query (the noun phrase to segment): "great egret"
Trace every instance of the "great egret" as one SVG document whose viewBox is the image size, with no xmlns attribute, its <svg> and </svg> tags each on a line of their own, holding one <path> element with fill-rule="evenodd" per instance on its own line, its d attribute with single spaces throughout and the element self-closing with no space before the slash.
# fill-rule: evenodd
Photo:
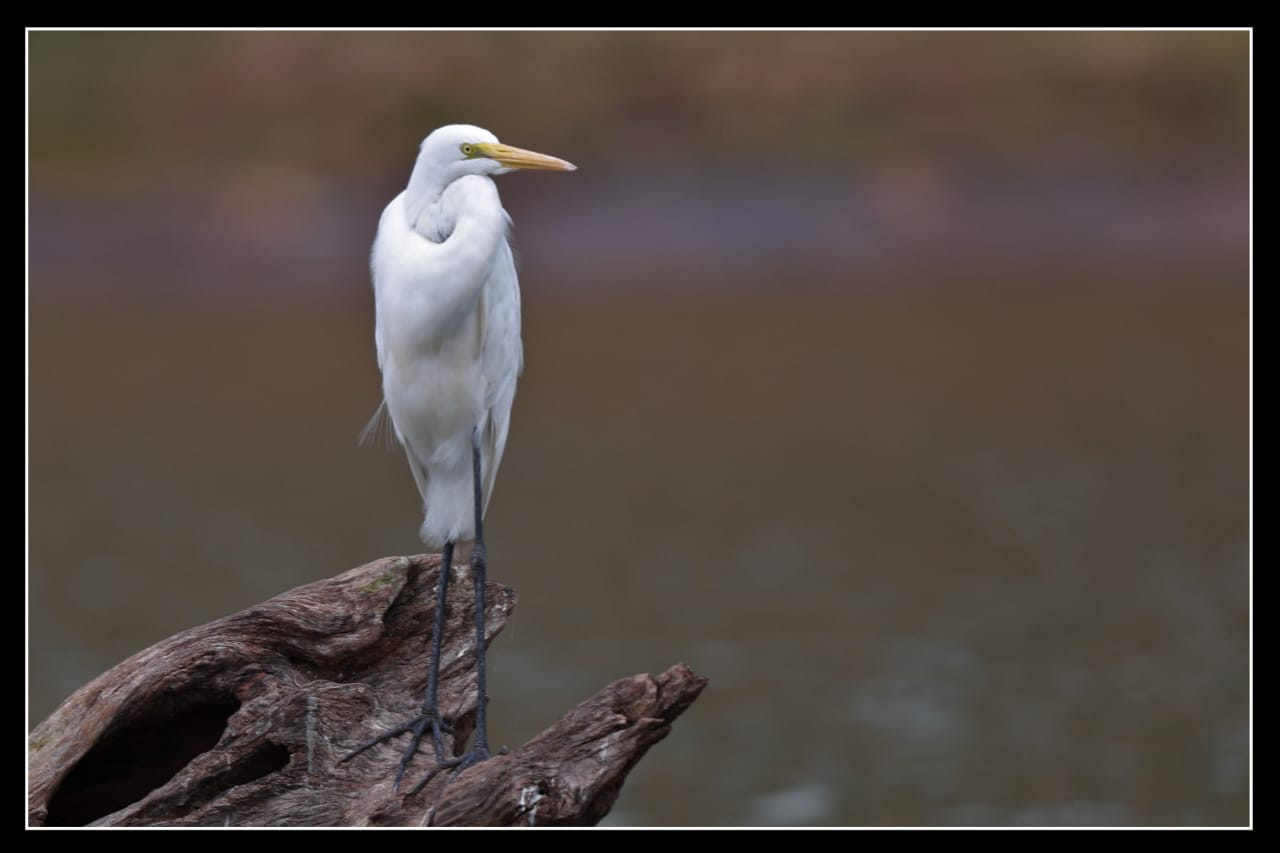
<svg viewBox="0 0 1280 853">
<path fill-rule="evenodd" d="M 381 216 L 370 259 L 376 304 L 375 340 L 385 399 L 365 432 L 375 431 L 388 412 L 423 501 L 424 519 L 419 533 L 426 546 L 442 549 L 427 691 L 417 717 L 366 743 L 344 758 L 406 732 L 413 735 L 396 771 L 396 787 L 429 726 L 438 766 L 418 787 L 443 767 L 464 767 L 489 757 L 485 709 L 484 598 L 486 567 L 482 522 L 508 435 L 510 413 L 522 360 L 519 287 L 507 236 L 510 222 L 491 177 L 518 169 L 575 170 L 568 161 L 502 144 L 491 132 L 471 125 L 446 125 L 424 139 L 406 189 L 389 203 Z M 445 760 L 440 732 L 450 730 L 440 718 L 437 693 L 446 591 L 455 551 L 470 555 L 476 603 L 476 657 L 478 698 L 475 741 L 466 756 Z"/>
</svg>

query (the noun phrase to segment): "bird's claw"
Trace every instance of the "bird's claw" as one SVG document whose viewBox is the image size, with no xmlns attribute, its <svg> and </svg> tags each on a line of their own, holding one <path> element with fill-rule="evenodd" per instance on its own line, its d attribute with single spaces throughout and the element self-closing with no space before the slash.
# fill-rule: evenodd
<svg viewBox="0 0 1280 853">
<path fill-rule="evenodd" d="M 476 746 L 464 755 L 439 762 L 436 767 L 427 773 L 425 777 L 410 790 L 409 795 L 412 796 L 421 790 L 442 771 L 452 771 L 456 774 L 474 765 L 482 762 L 492 757 L 487 747 Z"/>
<path fill-rule="evenodd" d="M 443 761 L 444 750 L 441 733 L 454 734 L 454 728 L 437 714 L 428 712 L 419 715 L 361 744 L 340 759 L 338 763 L 343 763 L 370 748 L 406 733 L 412 734 L 410 742 L 403 754 L 397 769 L 394 786 L 397 790 L 410 762 L 416 753 L 421 740 L 430 729 L 437 763 Z"/>
</svg>

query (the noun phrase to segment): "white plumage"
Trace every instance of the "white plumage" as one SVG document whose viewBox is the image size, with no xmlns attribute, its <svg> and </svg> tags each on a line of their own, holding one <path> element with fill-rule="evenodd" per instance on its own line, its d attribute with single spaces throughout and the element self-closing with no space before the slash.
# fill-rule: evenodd
<svg viewBox="0 0 1280 853">
<path fill-rule="evenodd" d="M 481 461 L 482 505 L 487 507 L 506 442 L 516 385 L 523 361 L 520 327 L 520 295 L 513 257 L 507 240 L 510 223 L 491 176 L 522 168 L 573 170 L 571 163 L 503 145 L 490 132 L 470 125 L 452 125 L 436 130 L 423 141 L 407 189 L 390 202 L 381 216 L 371 258 L 376 307 L 375 341 L 383 379 L 384 405 L 406 454 L 425 507 L 420 534 L 427 546 L 462 545 L 475 538 L 472 435 L 477 435 Z"/>
</svg>

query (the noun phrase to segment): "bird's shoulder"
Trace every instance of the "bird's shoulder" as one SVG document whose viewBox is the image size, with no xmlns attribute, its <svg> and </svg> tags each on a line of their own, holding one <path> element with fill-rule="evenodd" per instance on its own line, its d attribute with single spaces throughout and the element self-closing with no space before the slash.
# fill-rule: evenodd
<svg viewBox="0 0 1280 853">
<path fill-rule="evenodd" d="M 406 242 L 417 236 L 412 229 L 408 210 L 406 204 L 406 192 L 401 192 L 385 206 L 379 220 L 373 247 L 375 258 L 381 249 L 385 249 L 388 245 Z"/>
</svg>

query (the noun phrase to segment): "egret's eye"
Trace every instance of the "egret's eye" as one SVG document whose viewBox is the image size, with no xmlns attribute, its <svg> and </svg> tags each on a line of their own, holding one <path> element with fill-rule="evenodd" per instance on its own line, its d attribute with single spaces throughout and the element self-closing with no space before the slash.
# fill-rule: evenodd
<svg viewBox="0 0 1280 853">
<path fill-rule="evenodd" d="M 472 157 L 475 152 L 475 146 L 471 144 L 463 143 L 460 147 L 462 153 L 467 157 Z"/>
</svg>

